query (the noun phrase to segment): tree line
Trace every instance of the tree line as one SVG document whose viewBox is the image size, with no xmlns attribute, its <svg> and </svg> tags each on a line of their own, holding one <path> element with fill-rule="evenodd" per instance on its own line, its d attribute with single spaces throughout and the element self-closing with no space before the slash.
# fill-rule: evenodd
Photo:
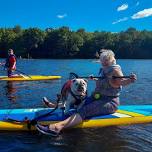
<svg viewBox="0 0 152 152">
<path fill-rule="evenodd" d="M 37 28 L 33 28 L 23 29 L 18 25 L 12 28 L 0 28 L 0 57 L 2 58 L 7 56 L 7 50 L 11 47 L 15 52 L 16 56 L 25 58 L 29 57 L 36 58 L 54 58 L 58 59 L 63 58 L 81 58 L 86 59 L 91 58 L 95 58 L 96 52 L 103 48 L 104 49 L 112 49 L 115 53 L 117 58 L 126 59 L 152 59 L 152 31 L 142 30 L 144 31 L 139 31 L 134 28 L 129 28 L 125 31 L 123 31 L 116 33 L 102 31 L 86 32 L 85 29 L 78 29 L 77 31 L 73 31 L 68 27 L 62 27 L 54 29 L 52 28 L 48 28 L 44 30 Z"/>
</svg>

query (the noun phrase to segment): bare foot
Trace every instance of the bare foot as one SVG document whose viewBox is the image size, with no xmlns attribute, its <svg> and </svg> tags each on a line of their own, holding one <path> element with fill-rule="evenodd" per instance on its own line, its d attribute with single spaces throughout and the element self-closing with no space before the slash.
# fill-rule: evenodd
<svg viewBox="0 0 152 152">
<path fill-rule="evenodd" d="M 43 97 L 42 101 L 44 104 L 46 106 L 50 108 L 55 108 L 56 106 L 57 105 L 51 102 L 45 97 Z"/>
</svg>

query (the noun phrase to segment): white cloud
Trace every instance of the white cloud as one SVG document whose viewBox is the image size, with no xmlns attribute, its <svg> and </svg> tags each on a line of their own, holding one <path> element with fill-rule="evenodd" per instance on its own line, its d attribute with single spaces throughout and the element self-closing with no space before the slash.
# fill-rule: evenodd
<svg viewBox="0 0 152 152">
<path fill-rule="evenodd" d="M 136 6 L 140 5 L 139 4 L 139 0 L 137 3 L 136 1 Z"/>
<path fill-rule="evenodd" d="M 138 12 L 131 17 L 133 19 L 145 18 L 146 17 L 152 16 L 152 8 L 148 8 L 150 9 L 145 9 L 141 11 Z"/>
<path fill-rule="evenodd" d="M 112 24 L 116 24 L 121 22 L 129 20 L 128 19 L 128 17 L 125 17 L 123 18 L 113 22 Z"/>
<path fill-rule="evenodd" d="M 64 14 L 62 15 L 57 15 L 57 18 L 62 19 L 66 17 L 67 15 L 68 14 Z"/>
<path fill-rule="evenodd" d="M 128 9 L 128 4 L 126 4 L 128 3 L 124 4 L 118 7 L 117 10 L 118 11 L 123 11 L 127 9 Z"/>
</svg>

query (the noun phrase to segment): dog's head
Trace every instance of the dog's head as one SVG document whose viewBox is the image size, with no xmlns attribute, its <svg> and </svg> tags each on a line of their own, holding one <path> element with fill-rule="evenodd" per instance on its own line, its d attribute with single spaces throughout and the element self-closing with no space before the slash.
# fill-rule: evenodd
<svg viewBox="0 0 152 152">
<path fill-rule="evenodd" d="M 87 88 L 87 80 L 85 79 L 76 78 L 78 79 L 73 79 L 72 82 L 71 86 L 71 90 L 75 95 L 86 96 Z"/>
</svg>

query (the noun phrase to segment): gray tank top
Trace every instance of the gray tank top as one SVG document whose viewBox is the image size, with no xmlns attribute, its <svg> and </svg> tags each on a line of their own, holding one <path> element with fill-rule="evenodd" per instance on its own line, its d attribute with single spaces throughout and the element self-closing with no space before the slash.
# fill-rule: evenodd
<svg viewBox="0 0 152 152">
<path fill-rule="evenodd" d="M 100 69 L 99 74 L 102 78 L 101 78 L 96 81 L 96 85 L 95 92 L 97 92 L 101 94 L 101 95 L 108 96 L 115 96 L 113 97 L 117 96 L 116 97 L 120 95 L 120 90 L 121 92 L 122 87 L 117 88 L 113 88 L 110 84 L 109 81 L 108 76 L 111 76 L 112 72 L 113 72 L 114 68 L 119 68 L 121 71 L 121 67 L 118 65 L 115 64 L 105 69 Z"/>
</svg>

